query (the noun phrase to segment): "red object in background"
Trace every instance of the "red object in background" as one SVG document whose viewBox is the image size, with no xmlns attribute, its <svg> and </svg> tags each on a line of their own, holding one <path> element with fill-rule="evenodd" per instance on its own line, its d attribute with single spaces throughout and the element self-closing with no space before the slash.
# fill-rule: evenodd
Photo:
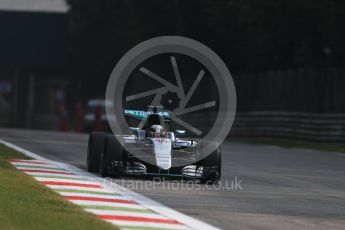
<svg viewBox="0 0 345 230">
<path fill-rule="evenodd" d="M 59 107 L 59 131 L 66 131 L 64 132 L 68 131 L 69 127 L 68 126 L 68 119 L 67 115 L 68 115 L 66 110 L 64 106 L 63 105 Z"/>
<path fill-rule="evenodd" d="M 93 130 L 96 131 L 103 131 L 103 127 L 101 119 L 102 111 L 102 109 L 99 105 L 97 108 L 96 106 L 95 113 L 94 127 Z"/>
<path fill-rule="evenodd" d="M 75 132 L 81 132 L 82 130 L 82 126 L 84 115 L 84 113 L 83 108 L 81 103 L 77 103 L 76 108 L 75 125 Z"/>
</svg>

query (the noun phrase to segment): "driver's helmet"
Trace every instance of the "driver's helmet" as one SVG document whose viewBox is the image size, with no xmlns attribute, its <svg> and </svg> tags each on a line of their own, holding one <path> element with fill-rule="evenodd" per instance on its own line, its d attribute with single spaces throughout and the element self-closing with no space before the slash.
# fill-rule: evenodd
<svg viewBox="0 0 345 230">
<path fill-rule="evenodd" d="M 159 125 L 152 125 L 149 129 L 149 136 L 152 137 L 159 138 L 164 136 L 164 130 L 163 126 Z"/>
</svg>

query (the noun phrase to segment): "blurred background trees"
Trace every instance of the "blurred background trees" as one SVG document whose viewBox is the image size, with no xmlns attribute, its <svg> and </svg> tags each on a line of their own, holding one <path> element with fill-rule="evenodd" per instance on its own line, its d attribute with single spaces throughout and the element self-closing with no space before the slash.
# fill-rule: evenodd
<svg viewBox="0 0 345 230">
<path fill-rule="evenodd" d="M 297 1 L 275 0 L 219 0 L 215 1 L 203 0 L 169 0 L 165 1 L 155 0 L 96 0 L 66 0 L 71 7 L 70 14 L 70 28 L 72 40 L 73 66 L 73 74 L 84 80 L 84 90 L 97 94 L 103 94 L 107 80 L 112 69 L 121 56 L 132 47 L 142 41 L 156 36 L 169 35 L 180 35 L 193 38 L 204 43 L 217 52 L 229 66 L 233 73 L 240 72 L 261 72 L 265 71 L 315 67 L 342 67 L 345 63 L 345 32 L 343 28 L 345 23 L 345 2 L 340 0 L 301 0 Z M 87 88 L 92 86 L 93 90 Z"/>
<path fill-rule="evenodd" d="M 99 104 L 104 98 L 106 85 L 112 70 L 120 58 L 135 45 L 145 40 L 161 35 L 177 35 L 189 37 L 199 41 L 213 49 L 225 62 L 231 71 L 236 85 L 239 117 L 241 113 L 262 111 L 275 112 L 294 112 L 316 114 L 342 114 L 345 118 L 345 92 L 342 88 L 345 84 L 345 2 L 341 0 L 203 0 L 70 0 L 46 0 L 45 5 L 39 0 L 32 0 L 33 5 L 24 0 L 5 0 L 0 5 L 0 25 L 2 32 L 0 39 L 0 126 L 54 129 L 61 123 L 76 124 L 92 113 L 92 105 Z M 171 71 L 166 66 L 157 64 L 160 72 Z M 184 76 L 193 83 L 194 77 Z M 338 127 L 339 132 L 343 133 L 344 127 Z M 287 119 L 293 117 L 289 113 Z"/>
</svg>

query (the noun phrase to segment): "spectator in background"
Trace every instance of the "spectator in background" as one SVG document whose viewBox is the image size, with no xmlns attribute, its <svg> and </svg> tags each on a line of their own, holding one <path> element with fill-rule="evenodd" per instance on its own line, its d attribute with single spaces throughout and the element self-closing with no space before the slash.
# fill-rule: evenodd
<svg viewBox="0 0 345 230">
<path fill-rule="evenodd" d="M 84 115 L 84 111 L 83 106 L 81 102 L 79 102 L 76 104 L 75 111 L 75 132 L 80 132 L 82 131 Z"/>
<path fill-rule="evenodd" d="M 66 110 L 64 105 L 61 105 L 59 108 L 59 125 L 58 130 L 61 131 L 67 132 L 69 130 L 68 119 L 68 114 L 67 110 Z"/>
</svg>

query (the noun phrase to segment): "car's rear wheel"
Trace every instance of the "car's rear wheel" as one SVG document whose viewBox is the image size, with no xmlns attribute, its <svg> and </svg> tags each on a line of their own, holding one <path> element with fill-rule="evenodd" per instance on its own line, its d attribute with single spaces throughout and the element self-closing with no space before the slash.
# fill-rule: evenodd
<svg viewBox="0 0 345 230">
<path fill-rule="evenodd" d="M 216 183 L 220 180 L 221 176 L 221 152 L 220 148 L 217 148 L 214 152 L 209 155 L 202 160 L 201 161 L 200 166 L 203 166 L 204 169 L 200 181 L 202 183 Z"/>
<path fill-rule="evenodd" d="M 103 178 L 104 177 L 110 176 L 111 173 L 114 176 L 119 176 L 123 170 L 124 162 L 123 164 L 124 158 L 124 149 L 123 147 L 116 138 L 112 135 L 108 135 L 104 140 L 104 149 L 101 155 L 100 166 L 100 174 Z"/>
<path fill-rule="evenodd" d="M 92 132 L 89 136 L 87 151 L 87 168 L 88 172 L 99 172 L 100 158 L 101 154 L 103 151 L 104 139 L 107 135 L 107 133 L 103 132 Z"/>
</svg>

